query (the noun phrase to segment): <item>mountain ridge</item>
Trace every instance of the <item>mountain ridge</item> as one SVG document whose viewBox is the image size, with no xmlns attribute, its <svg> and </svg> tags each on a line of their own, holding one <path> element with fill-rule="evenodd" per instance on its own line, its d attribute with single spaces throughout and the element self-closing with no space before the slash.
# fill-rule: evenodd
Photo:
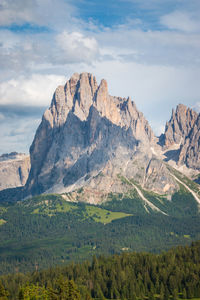
<svg viewBox="0 0 200 300">
<path fill-rule="evenodd" d="M 142 196 L 142 190 L 151 191 L 165 196 L 170 199 L 172 195 L 180 189 L 180 183 L 168 165 L 180 171 L 191 179 L 199 173 L 199 161 L 198 148 L 200 116 L 194 111 L 180 103 L 172 114 L 171 119 L 166 123 L 165 132 L 158 139 L 154 134 L 148 122 L 129 97 L 125 98 L 109 96 L 107 81 L 102 79 L 99 85 L 93 75 L 89 73 L 75 73 L 64 85 L 57 88 L 53 96 L 50 107 L 44 113 L 30 149 L 31 170 L 23 192 L 23 197 L 45 193 L 73 193 L 83 188 L 82 199 L 87 202 L 96 204 L 106 201 L 109 193 L 123 194 L 128 192 L 131 185 L 140 186 L 138 191 Z M 126 184 L 119 178 L 126 178 Z M 144 194 L 141 199 L 145 199 Z"/>
<path fill-rule="evenodd" d="M 51 105 L 45 112 L 30 149 L 31 169 L 26 187 L 30 194 L 48 192 L 66 192 L 86 186 L 93 190 L 108 192 L 122 192 L 123 188 L 118 179 L 119 173 L 130 179 L 135 177 L 137 182 L 144 187 L 152 186 L 154 190 L 160 193 L 172 193 L 179 188 L 176 182 L 170 175 L 164 163 L 156 157 L 154 148 L 158 147 L 157 140 L 148 122 L 130 98 L 113 97 L 108 94 L 107 82 L 103 79 L 98 87 L 95 77 L 91 74 L 87 73 L 80 74 L 75 73 L 65 85 L 57 88 L 52 100 Z M 97 180 L 99 172 L 104 175 Z M 153 186 L 152 177 L 154 182 Z"/>
</svg>

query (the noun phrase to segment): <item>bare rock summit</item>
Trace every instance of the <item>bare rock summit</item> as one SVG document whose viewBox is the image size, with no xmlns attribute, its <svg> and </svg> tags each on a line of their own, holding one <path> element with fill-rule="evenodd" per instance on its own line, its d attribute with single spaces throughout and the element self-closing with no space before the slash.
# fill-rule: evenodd
<svg viewBox="0 0 200 300">
<path fill-rule="evenodd" d="M 170 121 L 166 123 L 165 132 L 160 138 L 160 142 L 163 147 L 166 151 L 167 155 L 171 158 L 175 160 L 178 166 L 182 166 L 184 165 L 188 168 L 196 170 L 200 170 L 200 115 L 195 111 L 189 108 L 182 104 L 179 104 L 176 109 L 176 111 L 172 110 L 172 115 Z"/>
<path fill-rule="evenodd" d="M 154 186 L 154 190 L 161 193 L 170 193 L 177 189 L 177 185 L 170 175 L 164 163 L 156 158 L 153 150 L 156 145 L 156 139 L 150 126 L 141 112 L 139 112 L 134 102 L 129 98 L 114 97 L 109 95 L 107 82 L 103 79 L 98 86 L 94 75 L 87 73 L 79 74 L 75 73 L 65 85 L 57 87 L 50 106 L 45 112 L 38 128 L 33 142 L 30 148 L 31 168 L 26 188 L 28 194 L 37 194 L 47 192 L 55 192 L 59 193 L 70 192 L 82 187 L 87 188 L 87 195 L 93 195 L 89 202 L 95 202 L 104 201 L 107 193 L 112 192 L 122 193 L 127 189 L 122 183 L 120 176 L 135 180 L 145 188 L 152 188 L 152 179 L 157 182 Z M 154 177 L 149 176 L 150 168 L 154 173 Z M 94 198 L 95 193 L 99 194 L 98 199 Z M 163 179 L 158 181 L 159 177 Z M 155 178 L 156 169 L 157 174 Z"/>
</svg>

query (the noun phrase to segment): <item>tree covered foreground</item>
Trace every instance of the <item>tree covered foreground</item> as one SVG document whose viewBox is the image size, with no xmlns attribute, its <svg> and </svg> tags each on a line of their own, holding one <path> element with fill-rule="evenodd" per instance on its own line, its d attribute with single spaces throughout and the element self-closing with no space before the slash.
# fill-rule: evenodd
<svg viewBox="0 0 200 300">
<path fill-rule="evenodd" d="M 181 246 L 160 254 L 140 253 L 125 253 L 108 257 L 102 256 L 98 257 L 94 256 L 91 262 L 86 261 L 82 263 L 76 264 L 72 263 L 62 267 L 56 267 L 41 271 L 25 274 L 20 273 L 0 276 L 0 299 L 71 299 L 69 300 L 82 299 L 86 300 L 93 299 L 128 299 L 133 300 L 138 299 L 147 299 L 151 300 L 156 299 L 160 300 L 181 298 L 186 299 L 196 298 L 200 297 L 200 240 L 188 246 Z"/>
</svg>

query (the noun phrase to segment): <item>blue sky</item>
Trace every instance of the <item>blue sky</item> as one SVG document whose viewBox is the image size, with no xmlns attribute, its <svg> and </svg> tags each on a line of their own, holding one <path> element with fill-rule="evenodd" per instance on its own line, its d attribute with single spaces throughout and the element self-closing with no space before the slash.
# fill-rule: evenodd
<svg viewBox="0 0 200 300">
<path fill-rule="evenodd" d="M 111 27 L 126 23 L 128 19 L 137 19 L 142 21 L 142 28 L 147 30 L 151 28 L 152 29 L 163 29 L 159 21 L 159 16 L 163 13 L 165 14 L 176 8 L 176 5 L 174 1 L 166 1 L 166 4 L 163 4 L 162 1 L 158 2 L 159 1 L 116 1 L 112 0 L 106 1 L 93 1 L 89 0 L 87 1 L 81 1 L 77 3 L 78 10 L 80 17 L 86 21 L 91 20 L 98 25 L 101 25 L 105 27 Z"/>
<path fill-rule="evenodd" d="M 110 94 L 125 97 L 130 96 L 149 121 L 156 134 L 161 133 L 166 122 L 170 117 L 171 111 L 179 102 L 199 110 L 200 106 L 200 89 L 199 85 L 200 71 L 200 0 L 121 0 L 97 1 L 87 0 L 0 0 L 0 137 L 1 141 L 0 154 L 13 151 L 27 152 L 32 141 L 43 112 L 50 104 L 53 93 L 57 85 L 65 83 L 73 73 L 87 71 L 93 73 L 99 82 L 102 78 L 107 78 Z"/>
</svg>

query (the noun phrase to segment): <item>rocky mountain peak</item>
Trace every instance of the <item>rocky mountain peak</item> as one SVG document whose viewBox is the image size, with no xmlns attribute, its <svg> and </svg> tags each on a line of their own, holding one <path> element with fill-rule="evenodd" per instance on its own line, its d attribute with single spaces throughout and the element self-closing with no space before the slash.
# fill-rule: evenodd
<svg viewBox="0 0 200 300">
<path fill-rule="evenodd" d="M 164 136 L 161 137 L 161 142 L 164 147 L 167 148 L 175 144 L 179 144 L 183 143 L 185 139 L 190 133 L 198 117 L 198 113 L 182 104 L 180 104 L 176 107 L 176 111 L 172 110 L 172 115 L 170 121 L 166 123 L 165 131 Z"/>
<path fill-rule="evenodd" d="M 200 149 L 200 115 L 195 111 L 189 108 L 182 104 L 179 104 L 176 109 L 172 111 L 172 115 L 170 121 L 166 123 L 165 132 L 160 138 L 160 142 L 165 150 L 167 154 L 170 154 L 170 156 L 177 164 L 178 167 L 184 165 L 189 168 L 196 170 L 200 170 L 200 157 L 199 153 Z"/>
<path fill-rule="evenodd" d="M 26 188 L 32 193 L 39 193 L 50 189 L 58 191 L 72 188 L 73 185 L 86 177 L 90 178 L 92 176 L 109 165 L 111 169 L 115 169 L 114 173 L 120 173 L 120 164 L 127 164 L 126 160 L 131 158 L 134 152 L 141 153 L 147 157 L 152 155 L 151 150 L 146 156 L 146 149 L 149 152 L 150 145 L 154 143 L 155 138 L 151 128 L 141 112 L 138 111 L 136 105 L 128 98 L 114 97 L 109 94 L 107 81 L 103 78 L 99 85 L 93 75 L 89 73 L 85 73 L 79 74 L 75 73 L 66 83 L 64 86 L 60 86 L 56 89 L 50 107 L 45 112 L 30 149 L 31 165 L 31 169 Z"/>
<path fill-rule="evenodd" d="M 90 108 L 94 100 L 95 94 L 98 87 L 96 79 L 92 74 L 88 73 L 81 73 L 83 74 L 74 73 L 70 80 L 63 86 L 59 86 L 56 90 L 53 97 L 50 108 L 45 112 L 44 117 L 50 122 L 51 126 L 60 126 L 64 124 L 68 115 L 69 111 L 73 111 L 81 120 L 85 120 L 88 116 Z"/>
<path fill-rule="evenodd" d="M 61 126 L 66 122 L 69 112 L 73 112 L 81 121 L 86 121 L 91 107 L 94 107 L 99 113 L 99 114 L 118 126 L 127 128 L 132 127 L 137 137 L 142 140 L 149 139 L 153 139 L 154 135 L 148 123 L 145 119 L 142 113 L 138 111 L 135 104 L 131 101 L 130 97 L 126 98 L 116 97 L 110 96 L 108 92 L 108 85 L 106 80 L 102 79 L 98 87 L 98 85 L 95 77 L 89 73 L 80 73 L 82 74 L 75 73 L 67 82 L 64 86 L 59 86 L 54 93 L 50 108 L 46 110 L 43 117 L 49 124 L 52 128 L 55 127 Z"/>
</svg>

